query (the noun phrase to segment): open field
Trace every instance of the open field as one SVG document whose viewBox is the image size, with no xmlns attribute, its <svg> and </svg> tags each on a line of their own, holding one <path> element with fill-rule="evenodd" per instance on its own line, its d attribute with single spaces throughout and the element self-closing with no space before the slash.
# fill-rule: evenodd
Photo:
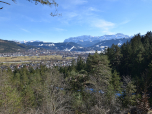
<svg viewBox="0 0 152 114">
<path fill-rule="evenodd" d="M 30 61 L 34 61 L 49 60 L 63 60 L 63 59 L 61 55 L 50 55 L 46 56 L 25 56 L 11 57 L 0 57 L 0 62 L 19 62 Z M 68 59 L 72 59 L 72 57 L 66 57 L 65 59 L 67 60 Z"/>
</svg>

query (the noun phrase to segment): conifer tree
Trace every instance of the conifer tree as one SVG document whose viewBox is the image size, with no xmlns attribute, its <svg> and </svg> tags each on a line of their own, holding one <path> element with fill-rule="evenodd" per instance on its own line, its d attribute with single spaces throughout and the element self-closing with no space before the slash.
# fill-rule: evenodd
<svg viewBox="0 0 152 114">
<path fill-rule="evenodd" d="M 136 106 L 137 102 L 136 101 L 139 96 L 137 95 L 136 94 L 136 87 L 133 81 L 132 81 L 130 76 L 123 76 L 123 93 L 120 97 L 120 100 L 121 98 L 123 108 L 130 108 L 134 106 Z"/>
<path fill-rule="evenodd" d="M 111 49 L 110 47 L 107 51 L 108 58 L 110 61 L 111 67 L 112 65 L 113 70 L 116 69 L 114 70 L 119 70 L 120 61 L 122 56 L 120 47 L 117 45 L 112 44 Z"/>
<path fill-rule="evenodd" d="M 68 87 L 65 89 L 72 93 L 72 105 L 75 110 L 75 111 L 80 113 L 81 111 L 81 113 L 86 110 L 85 107 L 86 109 L 86 105 L 88 106 L 89 104 L 85 104 L 87 103 L 85 102 L 90 99 L 88 99 L 88 94 L 85 90 L 87 85 L 88 76 L 85 73 L 85 71 L 80 70 L 82 71 L 78 73 L 74 71 L 71 71 L 68 78 L 67 79 Z M 80 73 L 84 73 L 84 74 L 80 74 Z"/>
<path fill-rule="evenodd" d="M 117 91 L 113 89 L 115 88 L 114 85 L 112 85 L 117 82 L 113 82 L 113 84 L 112 83 L 112 74 L 111 70 L 112 70 L 109 66 L 109 61 L 107 55 L 100 55 L 96 53 L 95 54 L 90 56 L 87 61 L 90 63 L 92 69 L 89 73 L 89 79 L 88 83 L 90 83 L 88 87 L 91 88 L 93 88 L 94 92 L 93 91 L 95 103 L 96 104 L 92 107 L 92 111 L 94 111 L 94 113 L 101 113 L 112 112 L 116 111 L 116 109 L 118 102 L 116 102 L 116 98 L 115 93 Z"/>
<path fill-rule="evenodd" d="M 81 56 L 78 56 L 77 61 L 77 63 L 76 68 L 78 72 L 85 69 L 85 64 Z"/>
<path fill-rule="evenodd" d="M 121 79 L 119 75 L 115 69 L 112 75 L 112 81 L 111 82 L 113 86 L 114 90 L 114 91 L 118 93 L 118 92 L 121 93 L 122 89 L 122 87 L 121 89 L 122 84 L 120 80 Z"/>
<path fill-rule="evenodd" d="M 87 66 L 88 64 L 90 68 L 89 71 L 90 69 L 89 73 L 90 77 L 94 78 L 96 80 L 96 84 L 101 87 L 103 87 L 102 91 L 103 89 L 104 91 L 104 87 L 106 87 L 109 83 L 109 79 L 110 81 L 112 77 L 110 76 L 112 76 L 110 67 L 109 66 L 109 61 L 107 56 L 105 55 L 101 56 L 97 53 L 93 54 L 95 55 L 90 55 L 87 60 Z"/>
</svg>

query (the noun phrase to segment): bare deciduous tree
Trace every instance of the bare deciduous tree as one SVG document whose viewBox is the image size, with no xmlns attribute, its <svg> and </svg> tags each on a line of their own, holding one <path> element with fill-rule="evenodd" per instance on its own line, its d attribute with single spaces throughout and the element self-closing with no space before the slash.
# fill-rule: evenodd
<svg viewBox="0 0 152 114">
<path fill-rule="evenodd" d="M 70 97 L 69 93 L 66 93 L 64 89 L 66 85 L 63 80 L 62 76 L 61 75 L 56 69 L 52 69 L 51 72 L 48 72 L 47 77 L 45 83 L 44 90 L 45 88 L 44 93 L 44 99 L 42 107 L 43 112 L 46 114 L 58 114 L 60 112 L 69 111 L 70 105 L 69 103 L 71 98 Z"/>
</svg>

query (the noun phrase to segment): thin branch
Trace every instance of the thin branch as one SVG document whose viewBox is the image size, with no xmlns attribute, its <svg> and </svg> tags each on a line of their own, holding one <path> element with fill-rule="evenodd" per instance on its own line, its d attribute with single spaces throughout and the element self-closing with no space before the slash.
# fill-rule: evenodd
<svg viewBox="0 0 152 114">
<path fill-rule="evenodd" d="M 10 5 L 12 5 L 6 2 L 0 1 L 0 2 Z M 1 9 L 3 9 L 3 7 L 0 8 Z"/>
<path fill-rule="evenodd" d="M 6 2 L 0 1 L 0 2 L 10 5 L 12 5 Z"/>
</svg>

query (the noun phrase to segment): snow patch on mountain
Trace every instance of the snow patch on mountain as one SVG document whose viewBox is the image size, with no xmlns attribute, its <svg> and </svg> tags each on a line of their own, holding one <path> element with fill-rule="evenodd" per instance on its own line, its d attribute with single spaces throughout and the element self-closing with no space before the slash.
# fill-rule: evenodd
<svg viewBox="0 0 152 114">
<path fill-rule="evenodd" d="M 12 40 L 12 41 L 22 43 L 35 42 L 42 42 L 44 41 L 34 40 L 29 41 L 25 40 L 21 41 L 16 40 Z"/>
<path fill-rule="evenodd" d="M 56 45 L 52 43 L 50 44 L 40 44 L 37 46 L 54 46 Z"/>
<path fill-rule="evenodd" d="M 123 43 L 120 39 L 118 45 L 119 46 L 121 46 Z"/>
</svg>

